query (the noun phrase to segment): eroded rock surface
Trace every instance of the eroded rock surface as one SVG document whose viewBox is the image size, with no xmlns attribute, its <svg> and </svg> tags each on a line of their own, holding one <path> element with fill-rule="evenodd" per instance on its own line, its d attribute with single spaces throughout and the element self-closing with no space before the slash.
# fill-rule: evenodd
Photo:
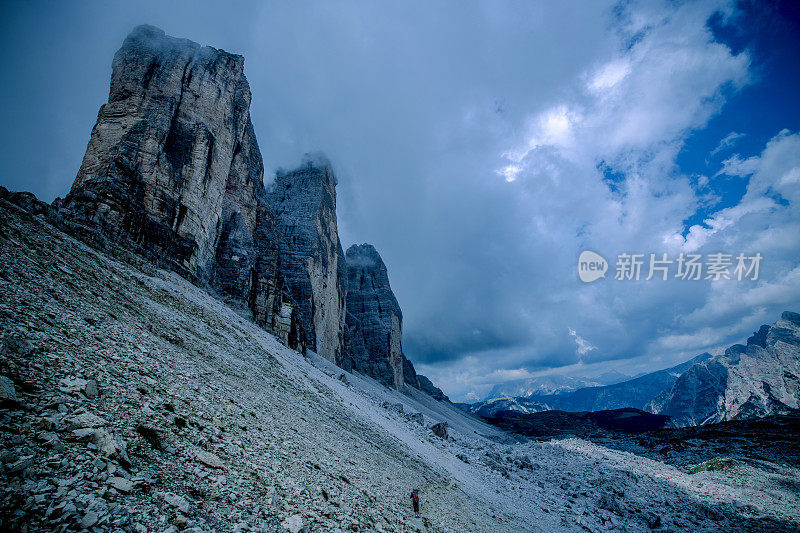
<svg viewBox="0 0 800 533">
<path fill-rule="evenodd" d="M 344 254 L 339 240 L 336 213 L 336 180 L 330 163 L 321 156 L 307 156 L 301 167 L 288 172 L 279 171 L 269 193 L 269 200 L 274 209 L 277 224 L 280 267 L 283 278 L 297 307 L 299 343 L 313 350 L 330 361 L 340 364 L 343 356 L 343 337 L 345 322 L 345 273 Z"/>
<path fill-rule="evenodd" d="M 348 335 L 351 347 L 351 364 L 353 369 L 368 375 L 387 385 L 402 389 L 404 382 L 404 358 L 402 348 L 402 313 L 390 286 L 386 267 L 380 256 L 371 244 L 352 245 L 346 252 L 347 268 L 347 315 Z"/>
<path fill-rule="evenodd" d="M 693 366 L 677 379 L 672 388 L 650 402 L 653 412 L 670 415 L 675 426 L 685 426 L 757 418 L 773 415 L 800 414 L 800 314 L 786 311 L 777 322 L 770 326 L 763 326 L 747 340 L 747 345 L 735 344 L 723 353 Z"/>
<path fill-rule="evenodd" d="M 346 252 L 347 272 L 347 303 L 346 356 L 342 366 L 365 374 L 388 386 L 402 390 L 405 384 L 421 390 L 438 400 L 449 400 L 427 377 L 417 374 L 412 363 L 405 357 L 402 348 L 402 312 L 390 285 L 386 266 L 376 249 L 371 244 L 352 245 Z"/>
</svg>

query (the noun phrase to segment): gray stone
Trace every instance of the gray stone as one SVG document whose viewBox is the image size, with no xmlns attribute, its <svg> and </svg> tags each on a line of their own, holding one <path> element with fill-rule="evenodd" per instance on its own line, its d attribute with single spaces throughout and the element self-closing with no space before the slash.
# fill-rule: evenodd
<svg viewBox="0 0 800 533">
<path fill-rule="evenodd" d="M 178 510 L 185 515 L 189 512 L 189 503 L 184 497 L 177 495 L 173 493 L 168 492 L 164 494 L 164 500 L 170 505 L 174 507 Z"/>
<path fill-rule="evenodd" d="M 416 413 L 411 413 L 405 416 L 409 419 L 409 420 L 416 423 L 420 425 L 424 425 L 424 416 L 423 414 L 419 412 L 414 412 Z"/>
<path fill-rule="evenodd" d="M 81 525 L 85 530 L 95 525 L 98 521 L 98 516 L 96 512 L 92 511 L 88 511 L 84 516 L 81 521 Z"/>
<path fill-rule="evenodd" d="M 441 422 L 434 425 L 430 428 L 433 433 L 437 436 L 443 439 L 447 439 L 448 433 L 448 426 L 447 422 Z"/>
<path fill-rule="evenodd" d="M 97 381 L 93 379 L 88 379 L 85 387 L 84 392 L 88 398 L 93 398 L 97 397 L 99 393 L 98 388 Z"/>
<path fill-rule="evenodd" d="M 108 480 L 109 485 L 121 492 L 128 493 L 132 491 L 135 485 L 130 481 L 122 477 L 114 476 L 116 477 L 110 477 Z"/>
<path fill-rule="evenodd" d="M 303 518 L 301 514 L 296 514 L 291 516 L 286 519 L 281 523 L 281 527 L 291 533 L 299 533 L 304 528 L 303 522 Z"/>
<path fill-rule="evenodd" d="M 94 429 L 94 443 L 97 447 L 99 452 L 106 457 L 119 460 L 123 464 L 129 464 L 129 459 L 127 455 L 126 445 L 122 439 L 102 428 Z"/>
<path fill-rule="evenodd" d="M 95 428 L 108 425 L 108 422 L 94 413 L 86 412 L 73 417 L 68 420 L 71 424 L 80 428 Z"/>
<path fill-rule="evenodd" d="M 35 456 L 31 455 L 31 456 L 22 457 L 7 466 L 7 472 L 13 475 L 21 473 L 25 471 L 29 467 L 33 466 L 34 462 Z"/>
<path fill-rule="evenodd" d="M 403 404 L 401 403 L 396 403 L 384 402 L 380 405 L 385 409 L 386 409 L 397 412 L 402 414 L 404 410 Z"/>
<path fill-rule="evenodd" d="M 14 403 L 18 402 L 15 387 L 13 381 L 9 378 L 5 376 L 0 376 L 0 403 Z"/>
<path fill-rule="evenodd" d="M 4 337 L 0 346 L 0 355 L 14 355 L 24 357 L 30 356 L 34 351 L 33 345 L 25 338 L 19 335 L 9 335 Z M 7 193 L 10 194 L 23 194 L 27 195 L 31 193 Z"/>
<path fill-rule="evenodd" d="M 214 468 L 222 468 L 223 466 L 222 460 L 216 455 L 212 453 L 201 450 L 196 450 L 194 454 L 197 461 L 209 467 Z"/>
</svg>

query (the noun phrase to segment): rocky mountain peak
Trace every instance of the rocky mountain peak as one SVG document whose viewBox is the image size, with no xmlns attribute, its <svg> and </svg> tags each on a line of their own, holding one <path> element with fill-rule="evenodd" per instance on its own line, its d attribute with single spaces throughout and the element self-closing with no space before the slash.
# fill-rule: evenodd
<svg viewBox="0 0 800 533">
<path fill-rule="evenodd" d="M 747 345 L 757 345 L 762 347 L 766 347 L 767 335 L 770 329 L 769 325 L 762 325 L 759 330 L 747 339 Z"/>
<path fill-rule="evenodd" d="M 61 206 L 67 219 L 104 239 L 124 240 L 195 279 L 207 281 L 212 270 L 228 179 L 232 172 L 253 197 L 262 184 L 263 168 L 249 114 L 250 90 L 243 72 L 243 57 L 169 36 L 153 26 L 139 26 L 132 31 L 114 57 L 108 103 L 101 107 L 83 162 L 70 192 Z"/>
<path fill-rule="evenodd" d="M 296 304 L 300 327 L 299 342 L 339 365 L 343 358 L 343 338 L 345 323 L 346 268 L 342 248 L 339 240 L 336 213 L 336 179 L 331 165 L 322 155 L 306 155 L 302 164 L 292 171 L 278 171 L 268 194 L 268 200 L 275 213 L 281 266 L 289 292 Z"/>
<path fill-rule="evenodd" d="M 728 348 L 724 353 L 690 367 L 654 405 L 657 413 L 671 415 L 673 425 L 679 426 L 704 424 L 725 421 L 795 413 L 800 412 L 800 315 L 787 311 L 782 314 L 781 319 L 770 326 L 764 325 L 748 339 L 747 345 L 736 344 Z"/>
<path fill-rule="evenodd" d="M 351 246 L 346 252 L 347 274 L 347 306 L 345 343 L 347 347 L 347 356 L 343 366 L 368 375 L 388 386 L 403 390 L 405 385 L 421 390 L 438 400 L 449 400 L 427 377 L 417 374 L 413 365 L 405 356 L 402 349 L 402 312 L 389 283 L 388 270 L 380 255 L 373 245 L 365 243 Z"/>
<path fill-rule="evenodd" d="M 402 314 L 389 284 L 387 269 L 379 254 L 371 244 L 352 245 L 346 253 L 347 267 L 347 313 L 348 341 L 351 357 L 349 363 L 353 368 L 395 388 L 402 389 L 404 382 L 404 358 L 402 350 Z"/>
<path fill-rule="evenodd" d="M 375 248 L 371 244 L 365 243 L 360 245 L 353 245 L 346 251 L 346 258 L 349 269 L 352 269 L 354 274 L 361 274 L 366 275 L 375 280 L 380 287 L 389 287 L 388 271 L 381 257 Z M 399 305 L 397 310 L 399 314 Z"/>
</svg>

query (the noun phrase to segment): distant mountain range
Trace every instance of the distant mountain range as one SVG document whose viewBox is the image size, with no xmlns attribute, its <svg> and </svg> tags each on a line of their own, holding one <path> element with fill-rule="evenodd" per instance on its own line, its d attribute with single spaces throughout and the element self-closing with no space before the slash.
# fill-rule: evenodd
<svg viewBox="0 0 800 533">
<path fill-rule="evenodd" d="M 494 391 L 511 390 L 515 392 L 524 390 L 526 394 L 493 397 L 473 404 L 458 404 L 464 409 L 483 417 L 514 416 L 554 410 L 573 412 L 586 412 L 630 408 L 671 416 L 670 425 L 676 427 L 690 426 L 727 421 L 800 413 L 800 314 L 786 311 L 775 324 L 763 326 L 747 340 L 747 345 L 735 344 L 716 357 L 705 353 L 676 366 L 610 385 L 583 387 L 567 391 L 568 382 L 554 392 L 542 394 L 548 387 L 527 388 L 515 384 L 511 388 L 495 387 Z"/>
<path fill-rule="evenodd" d="M 493 417 L 505 410 L 526 414 L 550 410 L 558 410 L 574 412 L 609 410 L 630 407 L 641 409 L 658 394 L 670 388 L 677 379 L 690 367 L 711 357 L 707 352 L 688 361 L 667 369 L 654 372 L 609 385 L 582 387 L 574 390 L 557 392 L 552 394 L 531 394 L 526 396 L 498 397 L 472 404 L 463 404 L 469 411 L 484 417 Z"/>
<path fill-rule="evenodd" d="M 541 395 L 559 394 L 576 390 L 582 388 L 603 386 L 618 383 L 632 378 L 632 376 L 613 371 L 594 378 L 576 377 L 559 374 L 553 374 L 502 383 L 494 386 L 484 400 L 512 397 L 527 397 Z"/>
</svg>

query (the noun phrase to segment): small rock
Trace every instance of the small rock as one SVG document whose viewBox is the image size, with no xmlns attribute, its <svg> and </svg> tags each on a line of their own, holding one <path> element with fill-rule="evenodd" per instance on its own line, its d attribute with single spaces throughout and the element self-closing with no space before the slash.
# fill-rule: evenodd
<svg viewBox="0 0 800 533">
<path fill-rule="evenodd" d="M 88 379 L 86 385 L 84 388 L 84 392 L 88 398 L 94 398 L 98 396 L 99 392 L 98 388 L 97 381 L 93 379 Z"/>
<path fill-rule="evenodd" d="M 189 511 L 189 503 L 186 499 L 181 496 L 168 492 L 164 494 L 164 499 L 167 503 L 176 508 L 184 514 L 187 514 Z"/>
<path fill-rule="evenodd" d="M 178 514 L 173 520 L 173 524 L 176 526 L 180 529 L 184 529 L 188 524 L 188 519 L 185 515 L 181 514 Z"/>
<path fill-rule="evenodd" d="M 292 533 L 299 533 L 303 528 L 303 518 L 301 514 L 296 514 L 289 517 L 282 522 L 281 526 L 285 529 Z"/>
<path fill-rule="evenodd" d="M 68 393 L 81 391 L 85 389 L 87 382 L 88 381 L 81 378 L 73 377 L 64 377 L 59 382 L 59 389 L 60 391 Z"/>
<path fill-rule="evenodd" d="M 81 521 L 81 524 L 84 529 L 88 529 L 94 525 L 98 522 L 98 517 L 97 513 L 93 511 L 90 511 L 86 513 Z"/>
<path fill-rule="evenodd" d="M 115 476 L 108 479 L 108 482 L 112 487 L 121 492 L 128 493 L 132 491 L 135 485 L 130 481 L 122 477 Z"/>
<path fill-rule="evenodd" d="M 0 355 L 9 355 L 14 354 L 25 357 L 32 354 L 35 348 L 24 338 L 18 335 L 11 335 L 6 337 L 5 337 L 0 345 Z"/>
<path fill-rule="evenodd" d="M 647 512 L 642 516 L 650 529 L 658 529 L 661 525 L 661 520 L 660 516 L 652 512 Z"/>
<path fill-rule="evenodd" d="M 14 384 L 12 380 L 5 376 L 0 376 L 0 403 L 17 403 L 18 399 L 16 395 L 15 388 Z"/>
<path fill-rule="evenodd" d="M 108 422 L 102 418 L 92 413 L 87 412 L 76 416 L 69 420 L 70 423 L 81 428 L 96 428 L 108 425 Z"/>
<path fill-rule="evenodd" d="M 446 439 L 448 435 L 448 426 L 447 422 L 441 422 L 434 425 L 430 428 L 433 433 L 437 436 L 443 439 Z"/>
<path fill-rule="evenodd" d="M 195 459 L 199 462 L 209 467 L 214 468 L 222 468 L 223 466 L 222 460 L 216 455 L 212 453 L 201 450 L 195 450 Z"/>
<path fill-rule="evenodd" d="M 624 514 L 617 500 L 613 494 L 609 493 L 603 493 L 600 497 L 598 504 L 600 508 L 605 509 L 611 512 L 621 516 Z"/>
<path fill-rule="evenodd" d="M 72 433 L 77 439 L 82 440 L 89 439 L 95 435 L 95 429 L 91 428 L 80 428 L 72 431 Z"/>
<path fill-rule="evenodd" d="M 130 463 L 129 459 L 127 455 L 125 443 L 121 439 L 114 435 L 103 429 L 94 429 L 94 442 L 101 454 L 110 458 L 117 458 L 124 465 Z"/>
<path fill-rule="evenodd" d="M 404 410 L 403 405 L 402 403 L 396 403 L 384 402 L 380 405 L 384 408 L 388 410 L 394 411 L 402 414 Z"/>
<path fill-rule="evenodd" d="M 423 425 L 424 423 L 424 418 L 423 414 L 419 412 L 414 412 L 416 413 L 411 413 L 407 415 L 407 419 L 418 424 Z"/>
<path fill-rule="evenodd" d="M 14 475 L 22 472 L 34 464 L 34 455 L 30 455 L 21 458 L 6 467 L 9 474 Z"/>
</svg>

